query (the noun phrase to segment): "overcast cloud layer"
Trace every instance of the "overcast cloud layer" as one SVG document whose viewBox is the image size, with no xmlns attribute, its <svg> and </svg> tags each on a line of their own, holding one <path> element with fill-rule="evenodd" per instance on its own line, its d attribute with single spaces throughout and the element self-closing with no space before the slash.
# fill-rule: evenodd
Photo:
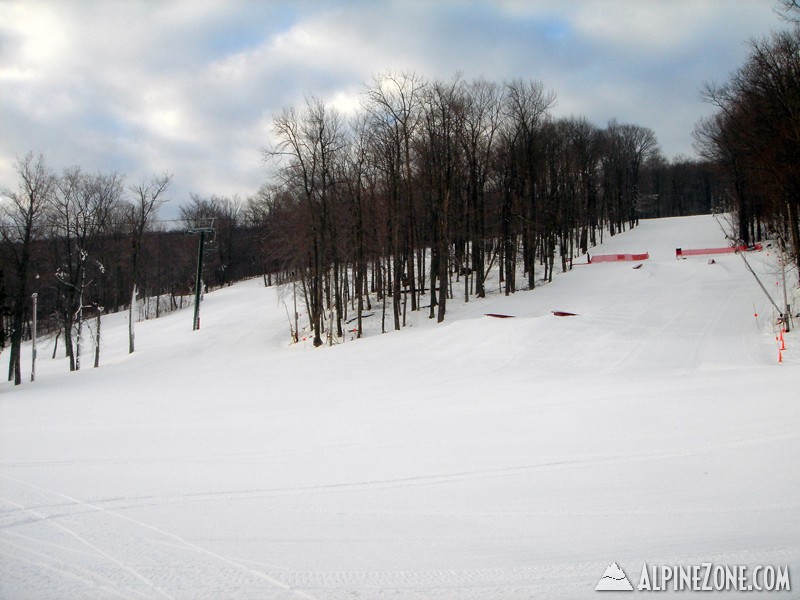
<svg viewBox="0 0 800 600">
<path fill-rule="evenodd" d="M 302 103 L 304 94 L 314 94 L 347 113 L 357 105 L 361 88 L 377 73 L 388 70 L 413 70 L 429 78 L 449 79 L 459 71 L 468 79 L 482 76 L 497 83 L 514 78 L 539 80 L 558 95 L 555 116 L 583 115 L 601 127 L 611 118 L 653 128 L 666 157 L 693 156 L 691 132 L 697 120 L 712 109 L 701 102 L 699 91 L 705 81 L 725 80 L 746 58 L 746 41 L 782 27 L 770 0 L 554 0 L 442 1 L 426 0 L 304 2 L 196 0 L 130 1 L 92 0 L 0 1 L 0 188 L 16 188 L 14 161 L 28 152 L 42 152 L 53 169 L 77 164 L 89 171 L 120 171 L 133 184 L 156 173 L 173 172 L 172 201 L 163 216 L 172 216 L 190 193 L 249 196 L 267 177 L 260 150 L 268 145 L 271 119 L 283 106 Z"/>
</svg>

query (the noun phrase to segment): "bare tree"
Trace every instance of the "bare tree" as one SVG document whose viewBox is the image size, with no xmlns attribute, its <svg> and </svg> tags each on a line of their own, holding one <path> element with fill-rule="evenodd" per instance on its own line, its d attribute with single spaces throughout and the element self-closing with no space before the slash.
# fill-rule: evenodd
<svg viewBox="0 0 800 600">
<path fill-rule="evenodd" d="M 555 93 L 546 90 L 542 82 L 516 79 L 506 84 L 502 141 L 504 146 L 502 224 L 501 238 L 506 296 L 516 290 L 515 278 L 517 245 L 517 222 L 521 221 L 524 263 L 528 271 L 528 288 L 534 288 L 534 266 L 536 258 L 537 236 L 543 234 L 542 208 L 539 201 L 540 185 L 539 175 L 542 165 L 542 146 L 541 129 L 549 111 L 556 101 Z"/>
<path fill-rule="evenodd" d="M 298 193 L 303 200 L 302 205 L 305 216 L 308 236 L 311 241 L 310 255 L 308 256 L 306 286 L 308 311 L 314 332 L 314 346 L 321 346 L 324 311 L 324 297 L 326 274 L 329 263 L 338 268 L 332 206 L 335 184 L 334 174 L 337 156 L 341 151 L 344 143 L 343 134 L 344 123 L 337 112 L 328 108 L 317 98 L 308 97 L 304 111 L 300 114 L 292 108 L 286 109 L 273 120 L 273 131 L 277 140 L 275 147 L 267 153 L 268 157 L 279 162 L 284 185 Z M 341 335 L 340 311 L 337 310 L 337 333 Z M 339 278 L 334 275 L 334 286 Z"/>
<path fill-rule="evenodd" d="M 362 114 L 354 120 L 351 126 L 353 137 L 341 166 L 340 179 L 350 202 L 350 221 L 352 225 L 352 234 L 354 282 L 354 293 L 357 298 L 356 335 L 360 338 L 363 333 L 363 322 L 365 287 L 368 266 L 366 244 L 366 231 L 367 201 L 370 191 L 374 192 L 374 172 L 370 173 L 369 156 L 371 130 L 366 116 Z"/>
<path fill-rule="evenodd" d="M 482 78 L 462 86 L 464 107 L 463 122 L 463 132 L 461 138 L 467 175 L 466 207 L 464 212 L 467 235 L 470 241 L 470 266 L 477 297 L 485 297 L 487 228 L 486 221 L 486 201 L 487 187 L 493 166 L 496 138 L 501 122 L 503 101 L 501 87 Z M 469 272 L 465 270 L 465 300 L 469 295 Z"/>
<path fill-rule="evenodd" d="M 414 249 L 417 245 L 417 223 L 412 168 L 412 144 L 421 120 L 421 103 L 426 84 L 421 76 L 412 72 L 387 72 L 375 77 L 365 93 L 365 107 L 371 117 L 376 155 L 381 160 L 392 205 L 389 217 L 391 226 L 392 288 L 394 328 L 401 329 L 401 305 L 405 309 L 405 302 L 401 300 L 404 279 L 408 287 L 411 298 L 411 311 L 418 310 L 418 292 L 416 281 Z M 406 316 L 403 309 L 402 319 L 404 325 Z"/>
<path fill-rule="evenodd" d="M 449 217 L 457 190 L 456 182 L 459 175 L 460 150 L 459 141 L 463 136 L 463 99 L 459 92 L 461 80 L 456 78 L 449 82 L 434 82 L 426 89 L 423 102 L 423 138 L 420 142 L 420 152 L 428 206 L 430 211 L 432 236 L 431 297 L 430 318 L 434 317 L 435 306 L 437 322 L 444 321 L 449 288 L 449 273 L 451 264 L 450 249 L 450 225 Z"/>
<path fill-rule="evenodd" d="M 141 280 L 141 273 L 142 243 L 145 233 L 151 226 L 157 215 L 158 210 L 166 200 L 163 195 L 166 191 L 172 179 L 172 174 L 165 173 L 130 187 L 133 198 L 129 211 L 129 221 L 128 225 L 131 238 L 131 254 L 132 276 L 131 296 L 128 313 L 129 353 L 133 353 L 135 349 L 135 338 L 134 325 L 135 317 L 134 308 L 137 302 L 137 296 Z"/>
<path fill-rule="evenodd" d="M 718 108 L 717 113 L 699 122 L 694 132 L 698 149 L 708 158 L 715 161 L 727 171 L 731 180 L 731 195 L 735 200 L 739 239 L 746 244 L 758 237 L 763 225 L 774 232 L 795 263 L 800 263 L 800 26 L 790 31 L 778 32 L 766 39 L 751 41 L 749 59 L 725 84 L 706 86 L 703 91 L 704 98 Z"/>
<path fill-rule="evenodd" d="M 56 274 L 63 302 L 62 313 L 66 350 L 70 360 L 70 370 L 80 370 L 80 365 L 84 310 L 86 306 L 86 293 L 92 277 L 102 276 L 106 268 L 94 253 L 121 201 L 123 177 L 115 173 L 91 175 L 83 173 L 77 166 L 65 170 L 58 182 L 50 201 L 50 230 L 55 242 L 59 262 Z M 73 347 L 73 327 L 75 327 L 75 343 Z"/>
<path fill-rule="evenodd" d="M 11 320 L 11 344 L 8 377 L 9 381 L 13 378 L 16 386 L 21 383 L 21 364 L 20 355 L 26 303 L 29 295 L 33 243 L 41 231 L 47 206 L 54 192 L 56 179 L 54 175 L 46 165 L 43 155 L 35 156 L 30 153 L 22 159 L 18 159 L 15 166 L 19 178 L 17 191 L 5 190 L 2 194 L 8 198 L 9 203 L 2 203 L 0 228 L 3 244 L 3 251 L 13 268 L 16 279 L 16 289 L 12 297 Z"/>
</svg>

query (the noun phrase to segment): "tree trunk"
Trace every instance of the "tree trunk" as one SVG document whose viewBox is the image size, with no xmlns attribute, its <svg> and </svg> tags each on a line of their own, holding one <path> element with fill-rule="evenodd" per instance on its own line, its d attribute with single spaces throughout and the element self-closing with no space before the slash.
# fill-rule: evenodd
<svg viewBox="0 0 800 600">
<path fill-rule="evenodd" d="M 135 346 L 134 319 L 134 308 L 136 304 L 137 290 L 136 284 L 134 284 L 132 288 L 131 298 L 129 306 L 128 317 L 128 332 L 129 350 L 129 354 L 134 352 Z"/>
<path fill-rule="evenodd" d="M 98 312 L 96 318 L 96 326 L 95 347 L 94 368 L 99 368 L 100 359 L 101 319 L 101 312 L 98 308 Z"/>
</svg>

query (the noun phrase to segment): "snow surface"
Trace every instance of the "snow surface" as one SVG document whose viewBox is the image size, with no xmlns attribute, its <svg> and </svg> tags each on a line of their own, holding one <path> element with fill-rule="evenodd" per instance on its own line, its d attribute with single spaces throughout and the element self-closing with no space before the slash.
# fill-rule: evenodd
<svg viewBox="0 0 800 600">
<path fill-rule="evenodd" d="M 51 360 L 52 340 L 40 342 L 36 383 L 0 384 L 0 597 L 9 599 L 146 598 L 394 598 L 587 598 L 612 561 L 626 569 L 635 588 L 642 564 L 791 564 L 794 598 L 800 588 L 800 356 L 799 338 L 792 331 L 779 366 L 769 303 L 736 254 L 675 260 L 674 249 L 726 245 L 716 221 L 707 216 L 646 221 L 633 231 L 609 239 L 593 253 L 651 252 L 638 271 L 629 262 L 580 266 L 533 291 L 450 304 L 446 322 L 438 325 L 417 313 L 406 330 L 379 336 L 380 310 L 367 320 L 373 334 L 365 339 L 314 350 L 309 342 L 290 347 L 287 313 L 276 292 L 256 279 L 208 294 L 202 306 L 202 330 L 191 332 L 191 309 L 137 325 L 137 353 L 128 356 L 124 313 L 104 318 L 101 368 L 68 373 L 65 358 Z M 748 257 L 770 286 L 776 281 L 775 258 L 766 250 Z M 484 313 L 515 314 L 515 319 L 492 319 Z M 554 317 L 552 310 L 575 312 L 577 317 Z"/>
</svg>

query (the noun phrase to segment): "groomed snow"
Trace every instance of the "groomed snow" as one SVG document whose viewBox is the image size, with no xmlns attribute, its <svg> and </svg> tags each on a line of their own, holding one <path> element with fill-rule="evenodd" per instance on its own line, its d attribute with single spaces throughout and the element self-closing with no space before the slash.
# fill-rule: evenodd
<svg viewBox="0 0 800 600">
<path fill-rule="evenodd" d="M 286 311 L 275 290 L 254 279 L 208 294 L 202 306 L 202 330 L 192 333 L 190 309 L 137 325 L 137 353 L 127 356 L 125 315 L 109 315 L 103 323 L 102 367 L 68 374 L 64 358 L 51 360 L 52 340 L 41 341 L 36 383 L 0 384 L 0 597 L 12 599 L 159 598 L 296 598 L 457 599 L 588 598 L 612 561 L 623 567 L 635 588 L 642 564 L 768 564 L 793 566 L 793 593 L 800 588 L 800 385 L 800 338 L 790 332 L 780 366 L 768 302 L 736 254 L 675 260 L 675 248 L 726 246 L 715 219 L 704 217 L 644 221 L 636 230 L 610 238 L 592 253 L 650 252 L 639 270 L 631 262 L 580 266 L 531 292 L 451 303 L 445 324 L 437 325 L 418 313 L 404 331 L 378 336 L 380 312 L 368 319 L 371 334 L 365 339 L 314 350 L 309 342 L 290 347 Z M 767 250 L 748 256 L 769 286 L 775 286 L 775 257 Z M 484 313 L 515 314 L 515 319 L 492 319 Z M 552 310 L 575 312 L 577 317 L 554 317 Z"/>
</svg>

